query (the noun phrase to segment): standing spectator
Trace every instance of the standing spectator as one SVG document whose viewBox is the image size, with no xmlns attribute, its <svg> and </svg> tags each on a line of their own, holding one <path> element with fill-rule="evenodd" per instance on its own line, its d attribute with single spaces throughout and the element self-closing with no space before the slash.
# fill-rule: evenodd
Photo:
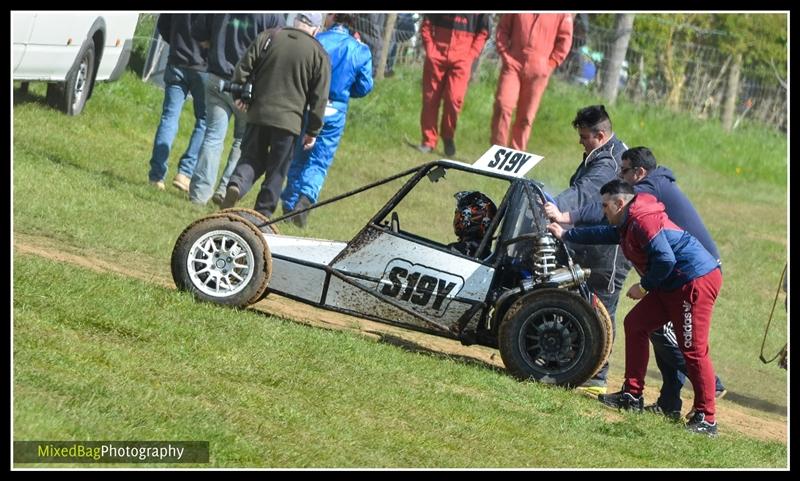
<svg viewBox="0 0 800 481">
<path fill-rule="evenodd" d="M 383 39 L 387 14 L 373 13 L 368 14 L 355 14 L 353 24 L 354 32 L 360 40 L 368 46 L 373 59 L 372 72 L 373 77 L 377 76 L 378 61 L 382 52 L 383 43 Z"/>
<path fill-rule="evenodd" d="M 702 245 L 698 240 L 672 222 L 665 212 L 664 207 L 653 195 L 645 193 L 634 194 L 632 185 L 616 178 L 603 186 L 601 190 L 603 208 L 610 225 L 569 229 L 565 233 L 558 222 L 549 224 L 548 229 L 557 237 L 579 243 L 618 243 L 627 258 L 633 262 L 641 277 L 640 282 L 631 286 L 627 294 L 630 299 L 640 300 L 625 318 L 625 380 L 621 391 L 598 397 L 599 401 L 608 406 L 642 412 L 644 404 L 643 394 L 649 354 L 648 335 L 670 320 L 677 328 L 678 344 L 684 356 L 688 375 L 694 389 L 693 414 L 686 427 L 691 431 L 712 436 L 717 434 L 714 369 L 709 355 L 709 336 L 712 313 L 722 282 L 719 263 Z"/>
<path fill-rule="evenodd" d="M 394 66 L 398 52 L 398 44 L 406 42 L 414 36 L 415 32 L 415 27 L 416 21 L 413 14 L 409 13 L 400 13 L 397 17 L 394 31 L 385 69 L 385 77 L 392 77 L 394 74 Z"/>
<path fill-rule="evenodd" d="M 453 156 L 456 152 L 454 137 L 458 118 L 468 86 L 473 61 L 479 56 L 490 33 L 490 14 L 429 14 L 424 16 L 420 30 L 426 54 L 423 73 L 423 96 L 421 116 L 422 143 L 418 146 L 418 150 L 424 153 L 429 153 L 435 148 L 440 134 L 443 140 L 445 156 Z M 439 107 L 443 101 L 443 111 L 441 121 L 441 130 L 437 130 Z"/>
<path fill-rule="evenodd" d="M 224 196 L 226 182 L 237 163 L 241 152 L 240 147 L 245 129 L 246 119 L 244 113 L 235 108 L 233 98 L 230 93 L 220 91 L 220 80 L 230 81 L 233 76 L 234 68 L 248 47 L 261 31 L 285 25 L 283 16 L 275 14 L 243 14 L 209 14 L 199 15 L 195 25 L 194 38 L 208 46 L 208 65 L 209 79 L 206 91 L 207 113 L 207 123 L 205 135 L 196 167 L 189 186 L 189 197 L 192 204 L 205 205 L 212 196 L 213 185 L 216 181 L 224 142 L 231 116 L 234 116 L 234 139 L 224 172 L 215 197 L 215 202 L 220 202 Z"/>
<path fill-rule="evenodd" d="M 589 18 L 587 13 L 576 13 L 573 18 L 573 38 L 572 47 L 566 61 L 569 76 L 572 78 L 577 78 L 581 76 L 582 70 L 582 65 L 585 60 L 583 52 L 589 52 L 589 37 L 590 27 Z"/>
<path fill-rule="evenodd" d="M 667 216 L 681 228 L 696 238 L 711 255 L 721 264 L 719 251 L 710 234 L 693 205 L 676 184 L 675 177 L 670 169 L 658 165 L 655 157 L 647 147 L 635 147 L 625 151 L 621 158 L 621 179 L 634 186 L 634 192 L 651 194 L 664 205 Z M 657 402 L 644 407 L 646 411 L 662 414 L 673 419 L 680 419 L 682 403 L 680 395 L 687 371 L 684 357 L 679 348 L 673 325 L 670 321 L 650 335 L 657 364 L 662 376 L 662 387 Z M 545 208 L 548 216 L 561 224 L 599 224 L 603 222 L 604 216 L 602 204 L 597 202 L 577 210 L 562 213 L 558 211 L 554 204 L 547 204 Z M 718 375 L 715 379 L 715 396 L 718 400 L 727 392 Z"/>
<path fill-rule="evenodd" d="M 327 52 L 332 66 L 330 91 L 323 121 L 323 127 L 312 149 L 304 151 L 299 145 L 296 151 L 288 173 L 287 184 L 281 195 L 284 213 L 307 208 L 317 202 L 322 187 L 344 131 L 347 112 L 350 98 L 365 97 L 373 88 L 372 65 L 372 58 L 368 47 L 353 37 L 353 17 L 348 14 L 328 14 L 330 25 L 326 31 L 318 35 L 317 39 Z M 307 211 L 292 218 L 293 222 L 300 227 L 306 227 Z"/>
<path fill-rule="evenodd" d="M 600 200 L 600 188 L 606 183 L 616 178 L 620 171 L 621 154 L 628 148 L 614 134 L 610 118 L 603 105 L 594 105 L 579 110 L 572 124 L 579 134 L 579 143 L 584 147 L 583 160 L 578 166 L 569 183 L 569 187 L 554 198 L 559 211 L 576 210 Z M 601 245 L 569 245 L 575 252 L 573 258 L 577 264 L 592 269 L 587 283 L 592 292 L 603 302 L 612 320 L 612 327 L 615 331 L 615 315 L 620 292 L 631 264 L 619 253 L 619 246 Z M 578 388 L 590 394 L 606 393 L 609 365 L 607 361 L 599 372 L 591 379 Z"/>
<path fill-rule="evenodd" d="M 491 143 L 509 147 L 509 129 L 513 112 L 516 107 L 516 114 L 511 132 L 510 146 L 514 149 L 525 151 L 532 127 L 542 96 L 554 69 L 563 62 L 569 53 L 572 42 L 573 23 L 571 14 L 503 14 L 498 24 L 496 35 L 496 49 L 502 61 L 502 68 L 498 81 L 491 127 Z"/>
<path fill-rule="evenodd" d="M 248 126 L 244 137 L 242 158 L 230 178 L 222 207 L 231 207 L 248 192 L 258 178 L 266 174 L 255 204 L 255 209 L 270 218 L 276 207 L 289 166 L 293 145 L 301 131 L 304 112 L 308 111 L 307 129 L 302 142 L 305 150 L 312 149 L 321 130 L 331 82 L 331 62 L 323 46 L 314 38 L 323 23 L 322 13 L 304 12 L 296 15 L 293 28 L 262 33 L 250 47 L 236 69 L 234 80 L 240 83 L 250 81 L 257 64 L 259 69 L 253 84 L 253 101 L 249 106 L 237 99 L 237 106 L 247 111 Z"/>
<path fill-rule="evenodd" d="M 205 89 L 207 81 L 206 66 L 206 49 L 202 48 L 192 37 L 192 14 L 160 14 L 157 23 L 157 28 L 161 35 L 170 46 L 164 79 L 165 85 L 161 119 L 155 136 L 150 165 L 149 178 L 150 184 L 161 190 L 165 190 L 164 179 L 167 173 L 170 150 L 178 129 L 181 111 L 188 95 L 191 91 L 195 118 L 195 125 L 187 147 L 179 162 L 178 171 L 173 180 L 173 185 L 180 190 L 188 191 L 189 181 L 194 171 L 206 127 Z"/>
</svg>

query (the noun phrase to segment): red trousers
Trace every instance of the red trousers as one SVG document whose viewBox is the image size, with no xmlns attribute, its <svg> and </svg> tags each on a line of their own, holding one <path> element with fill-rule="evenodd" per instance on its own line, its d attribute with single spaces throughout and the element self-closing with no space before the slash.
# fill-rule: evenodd
<svg viewBox="0 0 800 481">
<path fill-rule="evenodd" d="M 494 109 L 491 126 L 491 143 L 504 146 L 509 146 L 509 128 L 513 111 L 517 110 L 511 134 L 510 147 L 517 150 L 525 151 L 535 117 L 543 94 L 549 80 L 549 75 L 532 75 L 526 72 L 524 66 L 504 64 L 498 80 Z"/>
<path fill-rule="evenodd" d="M 434 58 L 426 58 L 423 71 L 423 102 L 420 121 L 422 133 L 422 144 L 432 148 L 436 147 L 439 135 L 443 138 L 453 140 L 458 117 L 463 105 L 463 101 L 466 94 L 471 73 L 472 59 L 451 60 Z M 439 113 L 439 105 L 444 100 L 440 131 L 436 129 Z"/>
<path fill-rule="evenodd" d="M 694 280 L 671 292 L 656 290 L 650 292 L 641 299 L 625 318 L 624 322 L 625 336 L 625 378 L 626 390 L 632 394 L 639 395 L 643 392 L 645 375 L 649 358 L 649 335 L 668 321 L 673 323 L 676 339 L 685 359 L 687 375 L 691 382 L 694 390 L 694 410 L 705 413 L 707 422 L 714 422 L 715 408 L 715 373 L 709 354 L 708 341 L 713 308 L 722 283 L 722 277 L 719 269 L 715 269 L 709 273 Z"/>
</svg>

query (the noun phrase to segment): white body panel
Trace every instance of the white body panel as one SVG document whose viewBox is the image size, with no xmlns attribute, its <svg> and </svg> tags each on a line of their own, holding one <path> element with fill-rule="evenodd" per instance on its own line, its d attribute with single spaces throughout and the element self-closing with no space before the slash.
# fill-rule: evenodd
<svg viewBox="0 0 800 481">
<path fill-rule="evenodd" d="M 306 262 L 327 265 L 346 247 L 346 243 L 336 241 L 279 235 L 263 234 L 266 240 L 273 256 L 277 255 L 289 257 L 302 260 Z"/>
<path fill-rule="evenodd" d="M 107 80 L 116 67 L 121 55 L 126 41 L 132 41 L 138 20 L 139 13 L 63 11 L 65 12 L 12 12 L 13 30 L 13 80 L 46 81 L 64 81 L 70 68 L 74 65 L 82 45 L 90 34 L 92 27 L 99 18 L 105 23 L 103 38 L 102 53 L 99 47 L 95 49 L 96 58 L 100 57 L 100 62 L 97 69 L 96 80 Z"/>
<path fill-rule="evenodd" d="M 379 296 L 370 295 L 363 291 L 356 293 L 357 288 L 343 283 L 331 283 L 326 300 L 326 305 L 341 307 L 405 324 L 424 327 L 432 327 L 414 315 L 392 306 L 385 300 L 390 300 L 443 326 L 451 326 L 471 307 L 471 303 L 458 300 L 483 301 L 489 288 L 494 272 L 492 268 L 450 253 L 394 235 L 376 230 L 377 235 L 358 250 L 348 253 L 332 266 L 336 269 L 365 277 L 351 279 Z"/>
<path fill-rule="evenodd" d="M 324 270 L 320 268 L 315 268 L 273 257 L 272 269 L 273 269 L 269 284 L 269 290 L 300 298 L 313 303 L 317 304 L 321 303 L 326 274 Z"/>
<path fill-rule="evenodd" d="M 429 323 L 391 304 L 396 303 L 433 321 L 441 326 L 450 326 L 473 305 L 466 301 L 483 302 L 490 286 L 495 270 L 478 262 L 373 228 L 364 234 L 345 251 L 346 243 L 268 234 L 264 235 L 273 256 L 273 267 L 270 290 L 333 308 L 420 327 L 432 327 Z M 325 291 L 325 266 L 330 266 L 356 286 L 332 275 Z M 331 262 L 343 251 L 341 259 Z"/>
<path fill-rule="evenodd" d="M 333 258 L 344 249 L 347 243 L 341 242 L 279 235 L 263 234 L 273 257 L 273 270 L 269 286 L 269 290 L 297 297 L 318 304 L 322 302 L 322 296 L 325 283 L 326 274 L 321 266 L 328 265 Z M 282 259 L 282 257 L 303 261 L 303 264 Z M 312 267 L 304 263 L 316 264 L 321 267 Z"/>
</svg>

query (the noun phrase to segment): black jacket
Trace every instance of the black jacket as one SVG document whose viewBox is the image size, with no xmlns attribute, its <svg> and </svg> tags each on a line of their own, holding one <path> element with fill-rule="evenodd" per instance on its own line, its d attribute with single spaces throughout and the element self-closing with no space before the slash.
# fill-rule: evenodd
<svg viewBox="0 0 800 481">
<path fill-rule="evenodd" d="M 195 15 L 191 14 L 162 14 L 158 16 L 157 27 L 160 34 L 169 45 L 168 63 L 174 66 L 194 69 L 200 71 L 205 71 L 207 66 L 207 49 L 201 47 L 192 36 L 192 26 Z"/>
<path fill-rule="evenodd" d="M 250 45 L 262 31 L 285 25 L 285 19 L 283 15 L 277 14 L 199 14 L 194 21 L 193 30 L 193 37 L 198 41 L 210 41 L 208 56 L 208 72 L 224 79 L 231 79 L 236 65 Z"/>
</svg>

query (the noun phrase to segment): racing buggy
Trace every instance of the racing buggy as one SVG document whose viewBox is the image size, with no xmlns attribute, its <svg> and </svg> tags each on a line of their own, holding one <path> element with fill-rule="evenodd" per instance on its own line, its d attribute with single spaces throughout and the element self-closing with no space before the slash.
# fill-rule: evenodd
<svg viewBox="0 0 800 481">
<path fill-rule="evenodd" d="M 568 248 L 548 232 L 543 206 L 546 196 L 541 184 L 523 176 L 542 157 L 494 145 L 473 165 L 445 159 L 427 163 L 273 220 L 255 211 L 236 207 L 201 218 L 189 225 L 178 237 L 171 258 L 172 276 L 178 288 L 192 293 L 197 299 L 241 308 L 255 303 L 271 293 L 330 310 L 459 340 L 466 345 L 478 344 L 499 350 L 506 369 L 517 378 L 575 388 L 593 376 L 606 361 L 612 346 L 612 323 L 603 305 L 587 288 L 588 270 L 573 263 Z M 279 234 L 276 224 L 306 211 L 320 209 L 393 182 L 400 185 L 375 213 L 348 242 Z M 501 199 L 474 252 L 467 254 L 453 248 L 443 236 L 452 236 L 454 192 L 473 189 L 477 186 Z"/>
</svg>

